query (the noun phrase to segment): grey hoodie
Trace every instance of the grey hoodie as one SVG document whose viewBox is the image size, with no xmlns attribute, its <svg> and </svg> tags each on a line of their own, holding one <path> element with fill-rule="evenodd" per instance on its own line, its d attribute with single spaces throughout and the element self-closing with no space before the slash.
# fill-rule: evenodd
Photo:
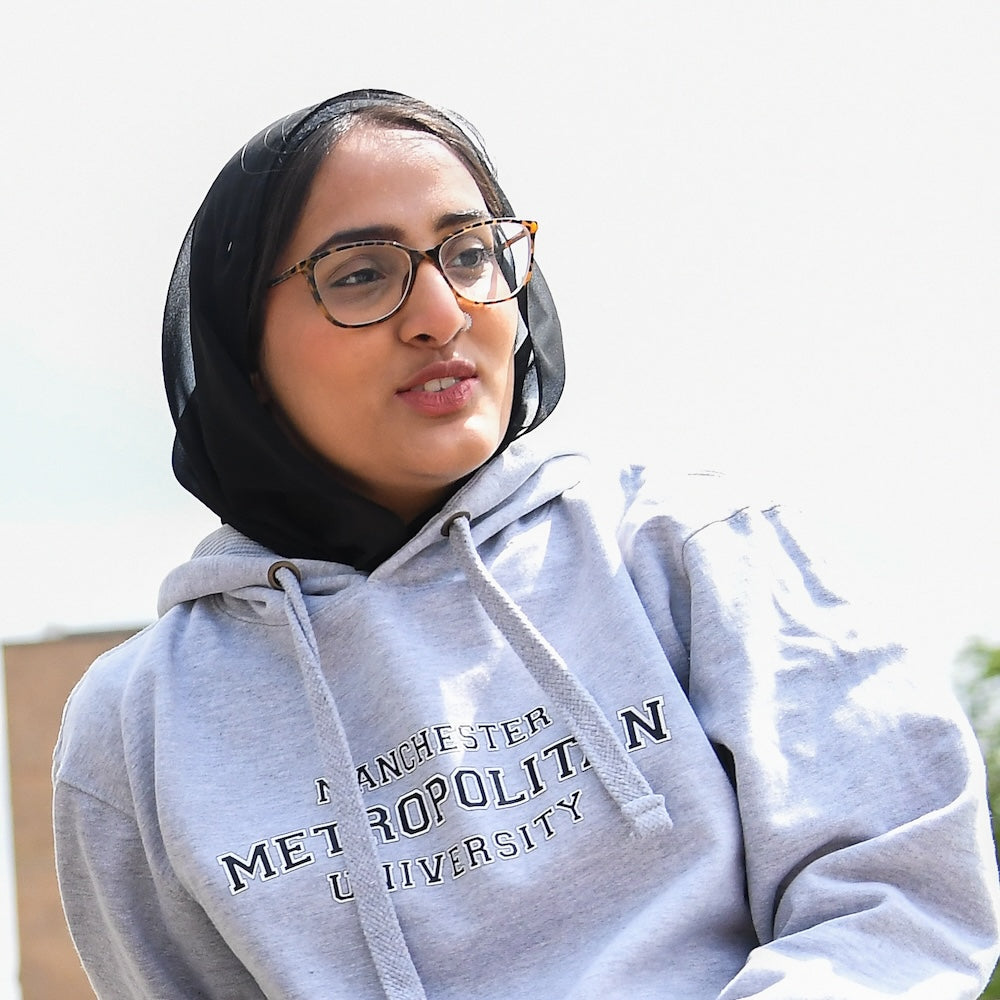
<svg viewBox="0 0 1000 1000">
<path fill-rule="evenodd" d="M 778 508 L 734 499 L 724 479 L 702 476 L 655 482 L 641 468 L 608 475 L 577 454 L 538 455 L 521 441 L 487 465 L 410 542 L 369 575 L 341 565 L 301 560 L 291 565 L 228 527 L 213 534 L 163 583 L 159 621 L 94 664 L 69 700 L 54 765 L 58 869 L 67 917 L 85 965 L 100 998 L 455 1000 L 658 998 L 662 1000 L 822 1000 L 887 997 L 976 998 L 996 959 L 1000 908 L 981 757 L 947 690 L 914 669 L 901 648 L 860 634 L 857 612 L 825 583 Z"/>
</svg>

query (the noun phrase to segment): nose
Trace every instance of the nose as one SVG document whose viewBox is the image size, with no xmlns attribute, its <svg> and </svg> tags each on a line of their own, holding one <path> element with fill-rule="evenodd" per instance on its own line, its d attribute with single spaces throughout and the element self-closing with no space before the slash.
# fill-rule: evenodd
<svg viewBox="0 0 1000 1000">
<path fill-rule="evenodd" d="M 450 285 L 434 262 L 425 258 L 417 264 L 409 296 L 398 314 L 399 319 L 398 336 L 405 342 L 418 342 L 433 346 L 442 346 L 450 341 L 460 330 L 464 329 L 467 315 Z"/>
</svg>

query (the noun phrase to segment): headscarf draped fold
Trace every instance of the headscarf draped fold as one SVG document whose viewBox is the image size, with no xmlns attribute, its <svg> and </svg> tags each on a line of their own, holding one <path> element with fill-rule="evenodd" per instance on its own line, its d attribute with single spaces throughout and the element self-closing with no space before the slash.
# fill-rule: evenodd
<svg viewBox="0 0 1000 1000">
<path fill-rule="evenodd" d="M 318 127 L 363 107 L 413 101 L 390 91 L 364 90 L 341 95 L 279 120 L 250 140 L 223 168 L 193 220 L 182 245 L 168 290 L 163 327 L 164 382 L 175 427 L 173 466 L 177 481 L 226 522 L 284 557 L 325 559 L 369 570 L 393 553 L 419 528 L 351 490 L 331 470 L 295 446 L 256 395 L 250 379 L 257 366 L 250 339 L 252 288 L 262 244 L 264 211 L 275 179 Z M 531 280 L 518 297 L 520 317 L 511 420 L 500 449 L 539 424 L 553 411 L 563 388 L 564 366 L 560 324 L 549 290 L 536 263 Z M 475 129 L 458 115 L 436 109 L 459 127 L 469 140 L 470 150 L 493 178 L 496 174 Z M 497 184 L 505 214 L 514 214 Z"/>
</svg>

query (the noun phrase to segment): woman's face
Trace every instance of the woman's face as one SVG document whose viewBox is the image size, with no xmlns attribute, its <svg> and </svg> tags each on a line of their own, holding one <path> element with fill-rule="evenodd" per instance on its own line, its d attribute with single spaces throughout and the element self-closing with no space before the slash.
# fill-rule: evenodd
<svg viewBox="0 0 1000 1000">
<path fill-rule="evenodd" d="M 514 300 L 486 306 L 460 302 L 440 272 L 426 260 L 418 267 L 410 297 L 396 314 L 373 326 L 350 330 L 332 325 L 317 307 L 305 278 L 299 274 L 270 289 L 265 308 L 257 389 L 298 444 L 334 468 L 347 485 L 409 521 L 440 499 L 453 483 L 476 469 L 496 450 L 507 428 L 512 403 L 517 306 Z M 354 129 L 338 142 L 317 173 L 299 223 L 273 270 L 275 274 L 329 245 L 364 239 L 388 239 L 419 249 L 431 248 L 467 221 L 491 215 L 471 174 L 443 142 L 425 133 L 367 126 Z"/>
</svg>

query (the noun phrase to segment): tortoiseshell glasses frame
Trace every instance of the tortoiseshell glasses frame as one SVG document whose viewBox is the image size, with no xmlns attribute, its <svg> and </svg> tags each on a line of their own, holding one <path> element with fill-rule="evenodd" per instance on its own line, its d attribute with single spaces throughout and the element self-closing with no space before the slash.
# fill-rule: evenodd
<svg viewBox="0 0 1000 1000">
<path fill-rule="evenodd" d="M 538 222 L 509 218 L 489 218 L 465 226 L 445 237 L 438 245 L 422 251 L 394 241 L 368 240 L 327 248 L 287 268 L 268 282 L 269 289 L 300 273 L 305 276 L 316 305 L 332 325 L 352 329 L 372 326 L 389 318 L 403 307 L 412 289 L 420 262 L 429 261 L 439 272 L 459 299 L 478 306 L 512 300 L 530 280 Z"/>
</svg>

